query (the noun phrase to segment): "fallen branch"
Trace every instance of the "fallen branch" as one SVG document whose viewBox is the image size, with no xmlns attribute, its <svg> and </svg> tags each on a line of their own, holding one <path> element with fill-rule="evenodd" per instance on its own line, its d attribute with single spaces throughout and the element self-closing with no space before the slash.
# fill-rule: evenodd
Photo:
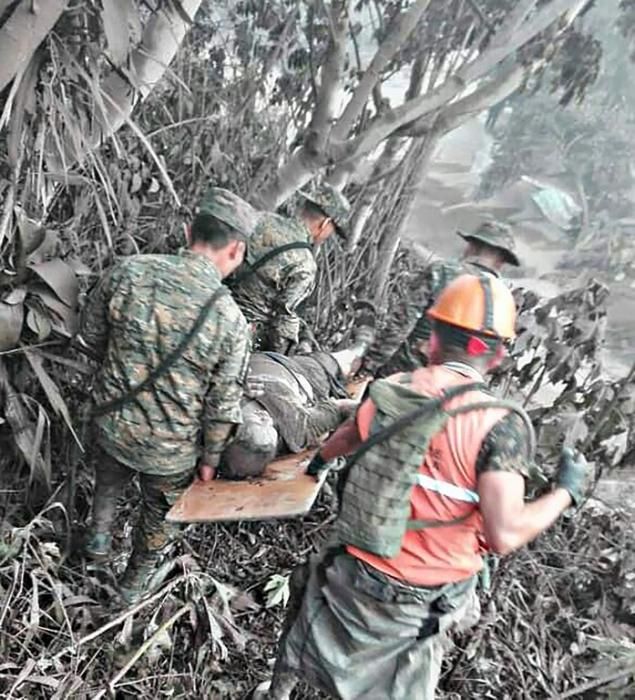
<svg viewBox="0 0 635 700">
<path fill-rule="evenodd" d="M 566 692 L 556 696 L 555 700 L 565 700 L 602 686 L 624 678 L 631 674 L 635 674 L 635 661 L 620 669 L 601 677 L 580 685 Z"/>
<path fill-rule="evenodd" d="M 155 633 L 145 641 L 133 655 L 130 659 L 108 684 L 108 688 L 103 690 L 95 696 L 94 700 L 99 700 L 107 691 L 114 695 L 114 690 L 117 684 L 156 641 L 161 636 L 182 617 L 193 609 L 192 603 L 188 603 L 181 608 L 157 629 Z"/>
</svg>

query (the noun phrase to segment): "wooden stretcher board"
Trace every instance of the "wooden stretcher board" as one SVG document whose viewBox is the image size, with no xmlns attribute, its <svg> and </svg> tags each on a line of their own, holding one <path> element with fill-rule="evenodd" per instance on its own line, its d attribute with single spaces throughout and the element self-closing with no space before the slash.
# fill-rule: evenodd
<svg viewBox="0 0 635 700">
<path fill-rule="evenodd" d="M 217 479 L 206 482 L 198 480 L 192 483 L 172 507 L 165 518 L 170 522 L 182 523 L 260 520 L 291 518 L 306 514 L 311 508 L 326 478 L 324 472 L 319 481 L 304 473 L 308 463 L 317 450 L 312 449 L 278 458 L 267 465 L 261 477 L 239 480 L 225 480 Z M 369 381 L 363 380 L 348 385 L 347 390 L 351 397 L 361 396 Z"/>
</svg>

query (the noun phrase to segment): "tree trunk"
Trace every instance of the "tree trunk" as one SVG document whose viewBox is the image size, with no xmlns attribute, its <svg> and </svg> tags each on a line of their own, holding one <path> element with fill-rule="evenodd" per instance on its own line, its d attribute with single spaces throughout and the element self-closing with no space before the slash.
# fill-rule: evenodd
<svg viewBox="0 0 635 700">
<path fill-rule="evenodd" d="M 22 72 L 25 68 L 36 49 L 56 23 L 68 4 L 68 0 L 47 0 L 43 3 L 35 3 L 30 0 L 22 0 L 16 7 L 13 12 L 0 28 L 0 93 L 9 84 L 14 77 Z"/>
<path fill-rule="evenodd" d="M 270 180 L 261 192 L 250 191 L 249 199 L 257 206 L 266 210 L 273 210 L 313 178 L 314 174 L 327 164 L 321 155 L 316 153 L 311 154 L 306 147 L 302 146 L 290 158 L 287 162 Z"/>
<path fill-rule="evenodd" d="M 581 9 L 580 0 L 554 0 L 541 8 L 525 23 L 518 27 L 518 17 L 515 11 L 500 28 L 491 44 L 473 60 L 452 73 L 441 85 L 413 99 L 407 101 L 376 120 L 363 132 L 358 136 L 345 142 L 331 142 L 328 151 L 329 160 L 335 162 L 354 160 L 372 151 L 384 140 L 406 124 L 444 108 L 462 95 L 470 84 L 488 75 L 493 69 L 539 34 L 547 29 L 564 13 L 570 12 L 575 16 Z M 521 7 L 525 8 L 536 3 L 527 1 Z"/>
<path fill-rule="evenodd" d="M 406 143 L 407 139 L 402 137 L 392 137 L 387 140 L 380 156 L 376 162 L 369 178 L 356 200 L 350 227 L 351 231 L 348 242 L 348 250 L 353 250 L 362 238 L 362 234 L 372 212 L 378 193 L 386 183 L 386 178 L 394 166 L 397 156 Z"/>
<path fill-rule="evenodd" d="M 373 282 L 371 288 L 375 290 L 374 302 L 382 309 L 384 295 L 393 262 L 403 235 L 405 225 L 409 218 L 415 202 L 421 175 L 443 133 L 433 128 L 425 139 L 418 139 L 412 143 L 407 154 L 402 163 L 402 170 L 396 177 L 396 184 L 391 197 L 392 205 L 381 216 L 381 226 L 385 229 L 380 242 L 378 257 L 379 263 L 373 272 Z"/>
</svg>

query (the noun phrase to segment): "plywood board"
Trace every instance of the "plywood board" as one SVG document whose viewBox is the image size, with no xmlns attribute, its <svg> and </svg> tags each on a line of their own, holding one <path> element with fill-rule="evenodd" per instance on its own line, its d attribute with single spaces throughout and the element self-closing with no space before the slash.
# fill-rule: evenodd
<svg viewBox="0 0 635 700">
<path fill-rule="evenodd" d="M 269 464 L 261 477 L 241 480 L 224 480 L 218 479 L 206 482 L 196 480 L 180 498 L 167 515 L 167 519 L 172 522 L 208 522 L 289 518 L 305 514 L 310 510 L 321 487 L 323 478 L 319 482 L 304 473 L 307 465 L 316 450 L 312 450 L 280 458 Z"/>
<path fill-rule="evenodd" d="M 306 466 L 317 450 L 313 449 L 276 459 L 267 466 L 262 476 L 243 480 L 226 480 L 218 479 L 205 482 L 197 480 L 184 492 L 166 516 L 168 521 L 178 523 L 211 522 L 292 518 L 306 514 L 311 508 L 326 477 L 324 472 L 319 481 L 305 474 Z M 352 397 L 360 396 L 368 383 L 368 379 L 351 384 L 346 388 Z"/>
</svg>

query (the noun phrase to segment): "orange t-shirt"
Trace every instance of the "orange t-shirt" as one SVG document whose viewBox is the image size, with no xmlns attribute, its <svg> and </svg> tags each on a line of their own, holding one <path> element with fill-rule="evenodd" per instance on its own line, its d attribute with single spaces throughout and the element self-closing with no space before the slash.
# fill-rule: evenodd
<svg viewBox="0 0 635 700">
<path fill-rule="evenodd" d="M 482 538 L 482 522 L 478 505 L 453 499 L 417 485 L 411 495 L 411 518 L 416 519 L 446 521 L 469 514 L 468 518 L 459 523 L 416 531 L 410 529 L 404 536 L 400 552 L 394 558 L 386 559 L 352 546 L 347 547 L 351 554 L 386 574 L 414 585 L 434 586 L 468 578 L 482 568 L 481 546 L 479 542 Z M 492 408 L 467 412 L 449 419 L 444 429 L 432 438 L 426 454 L 422 456 L 420 474 L 477 492 L 476 462 L 483 441 L 495 424 L 509 412 L 505 409 Z M 474 379 L 442 365 L 421 368 L 412 373 L 410 389 L 427 396 L 438 396 L 445 389 L 462 384 L 474 383 Z M 376 409 L 370 398 L 361 405 L 356 418 L 358 430 L 362 441 L 368 437 Z M 466 392 L 448 401 L 445 406 L 451 408 L 492 399 L 490 395 L 478 390 Z M 388 379 L 397 381 L 403 375 L 395 375 Z"/>
</svg>

